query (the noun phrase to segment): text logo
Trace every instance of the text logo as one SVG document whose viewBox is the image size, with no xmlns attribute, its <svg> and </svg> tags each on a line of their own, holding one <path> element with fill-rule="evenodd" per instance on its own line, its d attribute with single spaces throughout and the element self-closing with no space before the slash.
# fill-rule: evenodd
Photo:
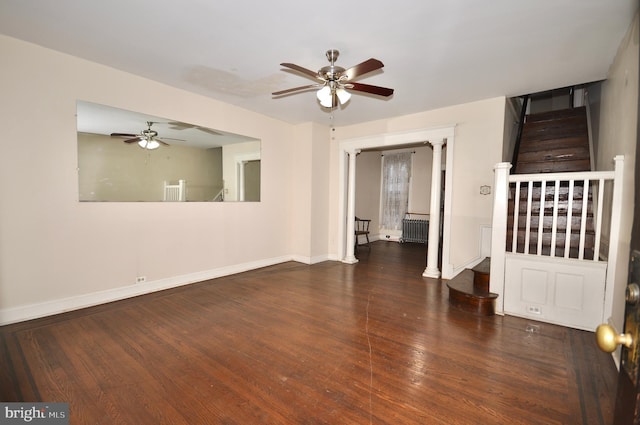
<svg viewBox="0 0 640 425">
<path fill-rule="evenodd" d="M 48 403 L 40 402 L 36 403 L 22 402 L 14 402 L 12 403 L 0 403 L 0 419 L 2 424 L 20 424 L 57 425 L 69 425 L 69 407 L 68 403 Z"/>
</svg>

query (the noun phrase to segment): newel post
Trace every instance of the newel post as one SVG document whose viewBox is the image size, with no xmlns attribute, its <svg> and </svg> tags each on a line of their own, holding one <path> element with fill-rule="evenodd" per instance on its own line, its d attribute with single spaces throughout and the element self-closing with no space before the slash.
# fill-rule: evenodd
<svg viewBox="0 0 640 425">
<path fill-rule="evenodd" d="M 504 162 L 496 164 L 494 168 L 494 196 L 492 225 L 491 248 L 490 283 L 490 291 L 499 295 L 496 305 L 496 313 L 501 314 L 504 312 L 504 296 L 505 270 L 507 223 L 509 188 L 509 177 L 511 164 Z"/>
<path fill-rule="evenodd" d="M 605 322 L 613 315 L 612 307 L 614 303 L 617 266 L 620 254 L 619 249 L 619 242 L 621 235 L 621 223 L 622 217 L 623 195 L 624 159 L 624 155 L 618 155 L 614 157 L 614 181 L 611 205 L 611 216 L 609 238 L 609 246 L 607 259 L 608 263 L 606 275 L 604 311 L 602 320 Z M 627 282 L 623 282 L 618 284 L 625 287 Z"/>
</svg>

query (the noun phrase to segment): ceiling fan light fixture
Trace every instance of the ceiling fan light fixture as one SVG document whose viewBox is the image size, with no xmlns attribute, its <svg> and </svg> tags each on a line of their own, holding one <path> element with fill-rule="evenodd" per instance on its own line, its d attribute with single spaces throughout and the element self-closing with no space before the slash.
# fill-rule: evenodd
<svg viewBox="0 0 640 425">
<path fill-rule="evenodd" d="M 332 93 L 331 88 L 327 85 L 326 85 L 320 89 L 317 93 L 317 97 L 323 107 L 331 108 L 332 106 Z"/>
<path fill-rule="evenodd" d="M 338 98 L 341 105 L 344 104 L 349 101 L 351 97 L 351 93 L 350 93 L 346 90 L 342 88 L 338 88 L 336 91 L 336 94 Z"/>
<path fill-rule="evenodd" d="M 138 143 L 139 146 L 144 149 L 151 150 L 157 149 L 160 145 L 158 141 L 153 140 L 141 139 Z"/>
<path fill-rule="evenodd" d="M 349 90 L 353 90 L 356 94 L 361 92 L 384 97 L 393 96 L 394 89 L 355 82 L 354 80 L 372 72 L 380 69 L 384 66 L 381 61 L 371 58 L 352 67 L 347 69 L 334 65 L 340 53 L 334 49 L 325 52 L 330 65 L 321 68 L 316 72 L 292 63 L 280 63 L 289 71 L 293 70 L 313 80 L 317 83 L 274 92 L 272 96 L 280 96 L 305 91 L 317 87 L 321 87 L 316 94 L 321 107 L 332 109 L 349 102 L 352 94 Z"/>
</svg>

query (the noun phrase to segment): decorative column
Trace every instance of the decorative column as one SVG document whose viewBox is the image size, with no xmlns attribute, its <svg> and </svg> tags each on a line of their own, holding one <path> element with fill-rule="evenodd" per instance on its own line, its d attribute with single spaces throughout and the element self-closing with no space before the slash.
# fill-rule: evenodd
<svg viewBox="0 0 640 425">
<path fill-rule="evenodd" d="M 441 179 L 442 171 L 442 147 L 444 143 L 444 139 L 429 142 L 433 147 L 432 175 L 430 209 L 430 215 L 427 254 L 427 267 L 423 273 L 423 277 L 440 278 L 440 271 L 438 267 L 438 260 L 440 229 L 440 213 L 441 193 L 442 183 Z"/>
<path fill-rule="evenodd" d="M 355 256 L 355 212 L 356 168 L 356 158 L 360 150 L 354 150 L 349 152 L 348 181 L 348 189 L 347 212 L 346 217 L 347 221 L 346 232 L 346 255 L 343 261 L 345 263 L 353 264 L 358 262 L 358 260 Z"/>
</svg>

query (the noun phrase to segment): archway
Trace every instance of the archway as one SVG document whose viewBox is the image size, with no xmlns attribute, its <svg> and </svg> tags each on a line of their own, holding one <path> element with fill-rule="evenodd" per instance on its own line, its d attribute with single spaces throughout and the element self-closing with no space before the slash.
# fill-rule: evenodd
<svg viewBox="0 0 640 425">
<path fill-rule="evenodd" d="M 341 261 L 352 264 L 358 261 L 354 256 L 355 177 L 356 157 L 357 153 L 364 149 L 381 148 L 390 148 L 420 142 L 430 143 L 434 148 L 434 157 L 432 170 L 431 205 L 431 219 L 427 255 L 427 267 L 422 276 L 450 278 L 454 267 L 449 262 L 451 203 L 452 178 L 453 174 L 454 132 L 455 126 L 429 129 L 424 129 L 408 132 L 385 134 L 362 138 L 345 140 L 339 143 L 339 192 L 338 251 Z M 439 232 L 440 224 L 440 192 L 442 184 L 441 177 L 441 150 L 445 142 L 447 147 L 444 201 L 444 214 L 442 218 L 442 273 L 438 267 Z"/>
</svg>

